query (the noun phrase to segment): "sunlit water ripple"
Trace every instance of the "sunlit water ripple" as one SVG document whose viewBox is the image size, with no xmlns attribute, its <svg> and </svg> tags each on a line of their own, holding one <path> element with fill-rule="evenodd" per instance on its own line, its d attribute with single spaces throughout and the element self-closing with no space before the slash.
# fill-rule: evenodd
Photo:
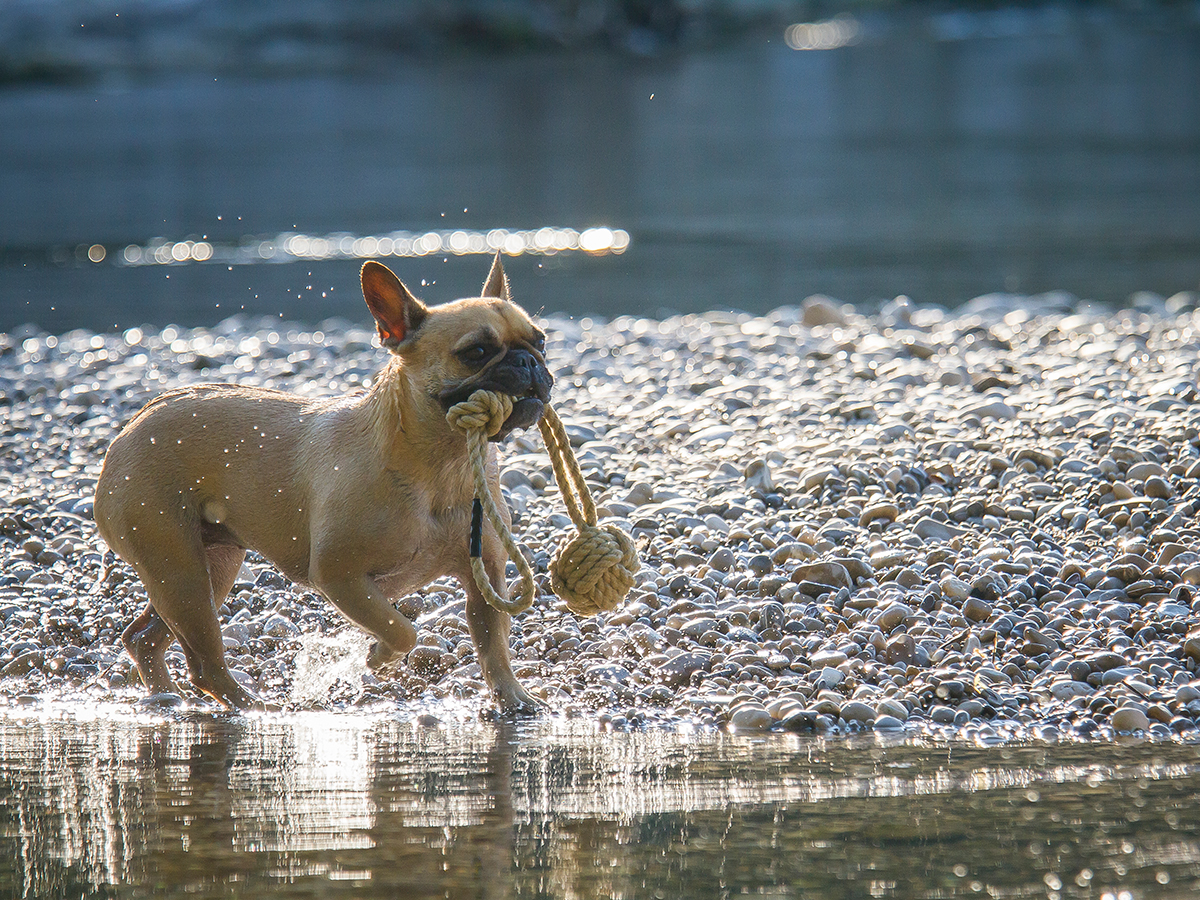
<svg viewBox="0 0 1200 900">
<path fill-rule="evenodd" d="M 1111 746 L 1030 744 L 988 748 L 878 735 L 832 741 L 788 735 L 753 737 L 676 729 L 611 734 L 586 721 L 551 718 L 525 723 L 479 723 L 451 705 L 435 710 L 444 724 L 425 725 L 398 712 L 227 716 L 187 713 L 142 715 L 120 706 L 84 708 L 47 703 L 34 708 L 11 707 L 0 716 L 0 826 L 6 851 L 0 859 L 0 890 L 10 896 L 223 895 L 233 882 L 280 896 L 349 895 L 396 889 L 408 896 L 628 896 L 724 896 L 746 891 L 777 896 L 976 896 L 1187 896 L 1200 878 L 1200 847 L 1192 814 L 1200 794 L 1200 748 L 1132 742 Z"/>
<path fill-rule="evenodd" d="M 456 256 L 501 253 L 513 256 L 524 254 L 551 256 L 561 253 L 582 252 L 595 256 L 624 253 L 631 243 L 628 231 L 601 226 L 582 230 L 549 226 L 531 230 L 492 229 L 485 232 L 459 229 L 421 232 L 399 230 L 388 234 L 360 236 L 345 232 L 317 235 L 287 232 L 272 236 L 247 237 L 238 242 L 213 242 L 204 237 L 175 240 L 156 238 L 143 244 L 129 244 L 121 248 L 111 248 L 99 243 L 75 247 L 74 256 L 81 261 L 131 266 L 209 263 L 240 265 L 308 260 L 371 259 L 383 257 L 419 257 L 443 254 Z M 56 253 L 62 257 L 70 252 L 61 247 Z"/>
</svg>

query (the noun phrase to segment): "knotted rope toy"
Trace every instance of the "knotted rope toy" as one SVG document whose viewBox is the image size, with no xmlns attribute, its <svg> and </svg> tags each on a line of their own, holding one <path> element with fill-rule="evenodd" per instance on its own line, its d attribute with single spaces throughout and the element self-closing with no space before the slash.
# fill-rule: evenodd
<svg viewBox="0 0 1200 900">
<path fill-rule="evenodd" d="M 560 419 L 547 403 L 538 424 L 569 514 L 578 533 L 562 544 L 550 566 L 551 588 L 576 615 L 587 616 L 615 608 L 633 586 L 640 562 L 631 538 L 614 524 L 598 525 L 595 506 Z M 532 571 L 498 511 L 486 477 L 487 439 L 498 432 L 513 410 L 513 397 L 501 393 L 481 390 L 451 408 L 447 414 L 449 425 L 466 433 L 475 491 L 470 544 L 471 565 L 476 584 L 491 606 L 513 615 L 531 606 L 535 592 Z M 492 587 L 482 562 L 482 522 L 484 515 L 495 530 L 509 557 L 517 565 L 521 587 L 516 597 L 506 601 Z"/>
</svg>

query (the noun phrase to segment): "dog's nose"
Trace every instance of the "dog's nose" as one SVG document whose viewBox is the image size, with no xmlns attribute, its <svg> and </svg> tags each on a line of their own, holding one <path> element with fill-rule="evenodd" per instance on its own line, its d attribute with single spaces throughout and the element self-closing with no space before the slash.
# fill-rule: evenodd
<svg viewBox="0 0 1200 900">
<path fill-rule="evenodd" d="M 544 401 L 548 400 L 553 383 L 553 378 L 538 355 L 524 347 L 512 347 L 505 355 L 502 361 L 493 368 L 493 378 L 497 388 L 519 397 L 529 392 Z"/>
<path fill-rule="evenodd" d="M 534 370 L 539 366 L 539 361 L 530 351 L 523 348 L 514 348 L 508 351 L 505 361 L 515 368 L 521 369 Z"/>
</svg>

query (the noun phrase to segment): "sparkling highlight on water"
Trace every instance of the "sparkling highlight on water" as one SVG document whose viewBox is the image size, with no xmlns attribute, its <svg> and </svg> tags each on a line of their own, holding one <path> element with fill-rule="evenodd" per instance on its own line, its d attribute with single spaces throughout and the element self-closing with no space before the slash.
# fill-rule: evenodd
<svg viewBox="0 0 1200 900">
<path fill-rule="evenodd" d="M 595 256 L 625 253 L 631 242 L 630 234 L 622 229 L 600 226 L 583 229 L 550 227 L 528 230 L 491 229 L 487 231 L 449 230 L 422 232 L 396 231 L 388 234 L 363 236 L 342 232 L 321 235 L 287 232 L 268 237 L 248 237 L 236 243 L 223 243 L 189 239 L 173 241 L 157 238 L 143 244 L 129 244 L 119 252 L 109 253 L 103 245 L 95 244 L 86 249 L 86 257 L 95 264 L 110 259 L 122 266 L 173 265 L 208 262 L 235 265 L 306 260 L 364 259 L 386 257 L 420 257 L 441 254 L 459 256 L 493 254 L 498 250 L 509 256 L 530 255 L 550 256 L 562 253 L 582 252 Z"/>
</svg>

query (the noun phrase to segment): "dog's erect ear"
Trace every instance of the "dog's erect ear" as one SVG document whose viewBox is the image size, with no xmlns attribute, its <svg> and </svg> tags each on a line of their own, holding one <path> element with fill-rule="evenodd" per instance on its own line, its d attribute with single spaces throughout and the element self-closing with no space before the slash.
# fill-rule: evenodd
<svg viewBox="0 0 1200 900">
<path fill-rule="evenodd" d="M 382 344 L 385 348 L 394 349 L 411 336 L 420 326 L 428 313 L 427 307 L 411 294 L 398 278 L 384 265 L 375 261 L 367 261 L 361 269 L 361 281 L 364 298 L 375 319 Z"/>
<path fill-rule="evenodd" d="M 506 301 L 510 301 L 508 281 L 503 269 L 501 258 L 501 251 L 497 250 L 491 269 L 480 296 L 498 298 Z"/>
</svg>

